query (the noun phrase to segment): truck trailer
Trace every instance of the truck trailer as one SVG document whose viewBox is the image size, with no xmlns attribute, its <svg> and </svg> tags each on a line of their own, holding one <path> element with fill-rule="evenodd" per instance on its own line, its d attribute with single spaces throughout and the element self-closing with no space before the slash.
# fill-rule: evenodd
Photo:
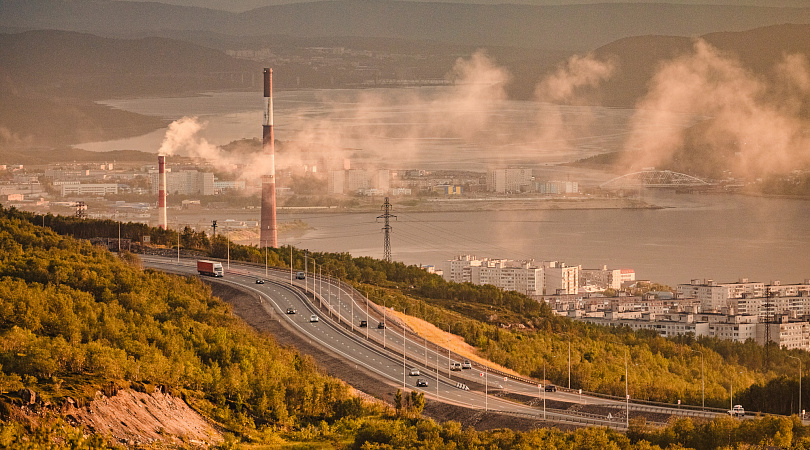
<svg viewBox="0 0 810 450">
<path fill-rule="evenodd" d="M 207 260 L 197 260 L 197 269 L 200 275 L 205 275 L 215 277 L 223 277 L 224 272 L 223 267 L 221 263 Z"/>
</svg>

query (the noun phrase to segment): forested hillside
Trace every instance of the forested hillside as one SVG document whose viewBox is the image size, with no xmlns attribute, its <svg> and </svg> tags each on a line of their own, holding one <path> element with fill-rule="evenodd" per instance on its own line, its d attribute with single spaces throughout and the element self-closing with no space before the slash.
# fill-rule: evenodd
<svg viewBox="0 0 810 450">
<path fill-rule="evenodd" d="M 116 255 L 33 224 L 43 217 L 2 208 L 0 215 L 0 401 L 0 446 L 19 448 L 21 442 L 63 442 L 55 447 L 100 448 L 113 444 L 97 436 L 85 437 L 59 419 L 26 424 L 7 415 L 19 388 L 32 389 L 53 405 L 60 405 L 69 397 L 85 403 L 99 390 L 144 389 L 159 385 L 185 399 L 232 434 L 224 446 L 239 441 L 289 446 L 297 443 L 334 448 L 397 448 L 420 445 L 435 448 L 650 448 L 677 443 L 702 448 L 749 443 L 804 447 L 807 430 L 794 420 L 779 418 L 740 422 L 726 417 L 709 422 L 678 421 L 664 430 L 649 429 L 642 423 L 635 423 L 627 436 L 603 429 L 585 429 L 573 432 L 542 429 L 529 432 L 464 430 L 452 421 L 440 425 L 418 416 L 422 400 L 409 394 L 401 408 L 372 406 L 351 395 L 346 384 L 324 375 L 311 358 L 275 345 L 270 336 L 259 336 L 231 314 L 229 306 L 216 298 L 195 277 L 183 278 L 139 268 L 136 255 Z M 529 374 L 544 360 L 554 381 L 564 385 L 564 350 L 570 335 L 575 373 L 590 373 L 590 379 L 578 374 L 573 383 L 602 383 L 605 390 L 620 380 L 618 359 L 627 348 L 631 356 L 630 386 L 634 398 L 686 392 L 694 402 L 698 392 L 683 387 L 690 382 L 696 385 L 694 348 L 703 351 L 707 359 L 707 399 L 722 402 L 724 380 L 739 369 L 745 372 L 734 380 L 741 386 L 773 379 L 768 405 L 780 405 L 796 387 L 775 374 L 788 369 L 784 351 L 773 349 L 771 371 L 763 370 L 761 347 L 687 339 L 680 343 L 643 334 L 581 326 L 550 315 L 546 307 L 516 294 L 472 286 L 445 283 L 415 267 L 341 254 L 314 254 L 320 265 L 365 289 L 374 300 L 399 307 L 409 305 L 409 312 L 438 323 L 444 322 L 495 361 Z M 500 321 L 524 324 L 528 328 L 514 332 L 491 324 Z M 282 265 L 288 248 L 273 252 Z M 742 394 L 751 396 L 763 391 L 758 386 Z M 242 247 L 246 256 L 259 252 L 253 247 Z M 474 319 L 487 313 L 487 321 Z M 297 262 L 304 254 L 294 251 Z"/>
</svg>

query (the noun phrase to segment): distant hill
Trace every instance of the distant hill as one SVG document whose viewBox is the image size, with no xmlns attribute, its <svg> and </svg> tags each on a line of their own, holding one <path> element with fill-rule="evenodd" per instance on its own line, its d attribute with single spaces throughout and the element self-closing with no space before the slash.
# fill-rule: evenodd
<svg viewBox="0 0 810 450">
<path fill-rule="evenodd" d="M 169 30 L 217 33 L 236 36 L 286 35 L 296 37 L 334 37 L 347 36 L 410 39 L 479 46 L 506 46 L 578 51 L 589 50 L 627 36 L 650 35 L 692 36 L 721 31 L 737 31 L 786 22 L 810 23 L 810 7 L 801 8 L 655 4 L 598 4 L 543 6 L 505 4 L 495 5 L 368 0 L 343 0 L 299 3 L 259 8 L 241 14 L 202 8 L 177 6 L 148 2 L 127 2 L 96 0 L 53 1 L 49 0 L 4 0 L 0 5 L 0 30 L 53 29 L 87 32 L 112 36 L 136 33 L 155 34 Z"/>
<path fill-rule="evenodd" d="M 261 69 L 258 64 L 229 57 L 220 51 L 166 38 L 114 39 L 73 32 L 46 30 L 0 35 L 0 142 L 9 148 L 47 146 L 57 147 L 82 142 L 116 139 L 145 133 L 164 126 L 163 120 L 98 105 L 91 101 L 117 97 L 192 94 L 208 90 L 260 88 Z"/>
<path fill-rule="evenodd" d="M 693 48 L 693 42 L 691 38 L 668 36 L 638 36 L 618 40 L 595 50 L 593 55 L 599 60 L 614 60 L 617 69 L 613 76 L 599 87 L 604 105 L 631 107 L 647 92 L 648 84 L 661 62 L 690 53 Z M 724 54 L 739 60 L 742 66 L 754 73 L 763 76 L 770 76 L 775 65 L 786 54 L 802 54 L 810 59 L 810 25 L 782 24 L 738 32 L 711 33 L 701 37 Z"/>
<path fill-rule="evenodd" d="M 152 37 L 137 39 L 112 39 L 81 33 L 48 30 L 0 35 L 0 56 L 6 84 L 17 88 L 24 86 L 36 90 L 38 94 L 60 97 L 70 96 L 100 99 L 118 96 L 158 95 L 192 93 L 210 89 L 261 87 L 261 67 L 250 61 L 232 58 L 217 50 L 171 39 Z"/>
</svg>

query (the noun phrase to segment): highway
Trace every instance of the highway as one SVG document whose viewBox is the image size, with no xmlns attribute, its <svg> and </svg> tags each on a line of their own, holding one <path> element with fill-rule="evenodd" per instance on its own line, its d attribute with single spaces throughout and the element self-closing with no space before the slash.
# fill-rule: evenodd
<svg viewBox="0 0 810 450">
<path fill-rule="evenodd" d="M 303 280 L 298 280 L 288 272 L 230 262 L 223 278 L 205 278 L 210 281 L 224 283 L 255 294 L 266 312 L 279 318 L 292 330 L 340 358 L 364 368 L 393 386 L 425 393 L 426 397 L 461 406 L 555 421 L 574 422 L 623 429 L 627 426 L 625 417 L 609 417 L 544 408 L 545 400 L 554 400 L 572 403 L 609 406 L 622 410 L 629 406 L 631 411 L 641 410 L 671 414 L 713 417 L 717 412 L 698 412 L 679 409 L 633 405 L 624 402 L 593 397 L 575 392 L 547 392 L 535 381 L 510 377 L 495 370 L 473 363 L 471 369 L 450 371 L 451 363 L 465 361 L 441 343 L 430 342 L 412 332 L 378 305 L 368 301 L 348 285 L 331 278 L 309 275 Z M 142 255 L 143 266 L 177 274 L 197 276 L 196 260 L 191 260 Z M 538 398 L 540 407 L 532 407 L 486 394 L 505 392 Z M 409 375 L 413 368 L 419 371 L 419 376 Z M 416 386 L 421 378 L 428 386 Z M 289 308 L 296 310 L 296 314 L 286 314 Z M 386 328 L 377 328 L 380 322 L 385 322 Z M 313 315 L 319 317 L 317 322 L 310 321 Z M 360 327 L 360 321 L 366 321 L 367 327 Z M 406 345 L 403 356 L 403 339 Z M 260 278 L 264 284 L 256 283 Z"/>
</svg>

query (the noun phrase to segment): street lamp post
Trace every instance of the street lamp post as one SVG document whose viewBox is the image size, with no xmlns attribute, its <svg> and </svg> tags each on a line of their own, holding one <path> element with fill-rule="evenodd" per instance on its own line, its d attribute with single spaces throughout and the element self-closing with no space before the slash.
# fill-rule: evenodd
<svg viewBox="0 0 810 450">
<path fill-rule="evenodd" d="M 387 326 L 386 319 L 386 315 L 387 305 L 385 299 L 383 299 L 384 303 L 383 314 L 383 344 L 384 350 L 386 347 L 386 330 Z"/>
<path fill-rule="evenodd" d="M 405 390 L 405 382 L 407 373 L 406 366 L 406 342 L 405 325 L 404 318 L 402 322 L 403 340 L 403 394 Z M 403 313 L 404 315 L 408 307 L 403 307 Z"/>
<path fill-rule="evenodd" d="M 327 278 L 328 276 L 328 285 L 327 283 L 328 288 L 329 308 L 330 319 L 332 316 L 332 311 L 333 309 L 332 304 L 332 300 L 331 287 L 333 282 L 332 280 L 331 271 L 332 270 L 328 269 Z"/>
<path fill-rule="evenodd" d="M 693 349 L 692 352 L 696 352 L 700 354 L 701 356 L 701 369 L 702 389 L 702 409 L 705 409 L 705 388 L 704 367 L 704 355 L 702 351 Z"/>
<path fill-rule="evenodd" d="M 485 362 L 485 392 L 485 411 L 488 411 L 488 366 Z M 437 364 L 437 375 L 438 373 L 438 362 Z M 438 351 L 437 353 L 437 359 L 438 357 Z"/>
<path fill-rule="evenodd" d="M 802 416 L 801 389 L 802 376 L 801 363 L 801 359 L 797 357 L 791 356 L 788 355 L 789 358 L 795 359 L 798 361 L 799 365 L 799 393 L 798 402 L 799 400 L 798 409 L 798 413 L 800 417 L 800 420 L 804 418 Z"/>
<path fill-rule="evenodd" d="M 626 426 L 629 430 L 629 401 L 628 378 L 628 362 L 627 349 L 625 349 L 625 379 L 626 401 Z"/>
<path fill-rule="evenodd" d="M 546 392 L 545 388 L 546 378 L 546 363 L 544 362 L 543 383 L 543 415 L 544 421 L 546 418 L 546 396 L 545 392 Z"/>
<path fill-rule="evenodd" d="M 571 387 L 571 337 L 569 334 L 568 347 L 568 389 L 572 388 Z"/>
<path fill-rule="evenodd" d="M 369 300 L 367 294 L 366 295 L 366 338 L 368 341 L 369 337 L 370 320 L 369 315 Z"/>
</svg>

